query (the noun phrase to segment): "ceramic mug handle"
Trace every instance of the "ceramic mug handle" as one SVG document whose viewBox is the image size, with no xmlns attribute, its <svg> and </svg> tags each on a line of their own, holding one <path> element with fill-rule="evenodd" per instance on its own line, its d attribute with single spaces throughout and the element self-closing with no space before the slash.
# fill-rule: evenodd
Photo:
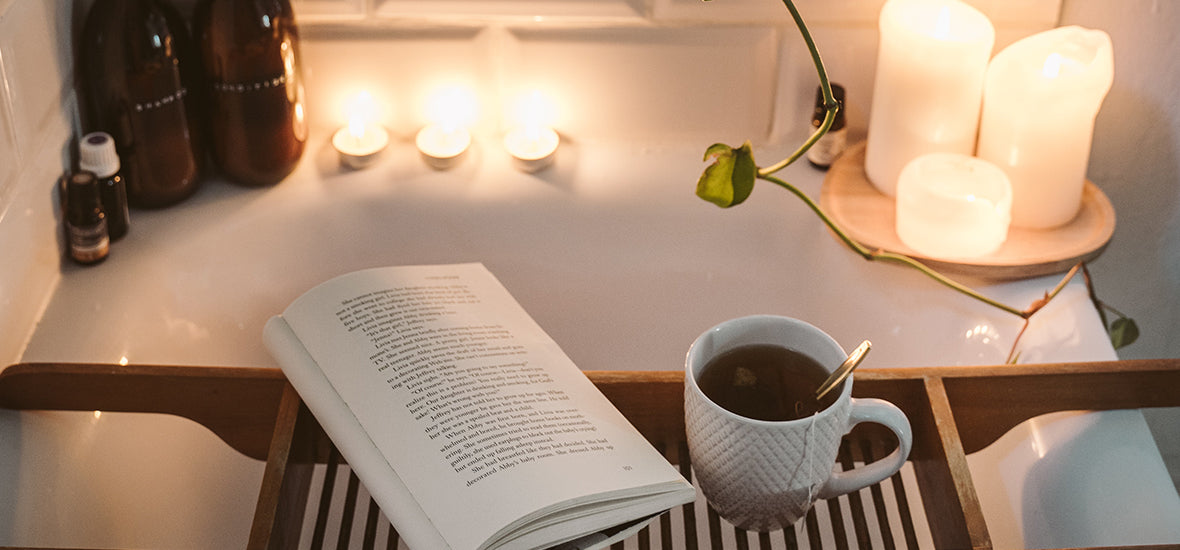
<svg viewBox="0 0 1180 550">
<path fill-rule="evenodd" d="M 912 433 L 910 424 L 904 413 L 890 402 L 873 398 L 853 398 L 845 434 L 860 422 L 874 422 L 889 428 L 897 437 L 899 445 L 890 455 L 858 468 L 841 472 L 834 472 L 820 491 L 818 498 L 826 499 L 849 493 L 880 482 L 897 472 L 904 464 L 908 457 L 912 444 Z"/>
</svg>

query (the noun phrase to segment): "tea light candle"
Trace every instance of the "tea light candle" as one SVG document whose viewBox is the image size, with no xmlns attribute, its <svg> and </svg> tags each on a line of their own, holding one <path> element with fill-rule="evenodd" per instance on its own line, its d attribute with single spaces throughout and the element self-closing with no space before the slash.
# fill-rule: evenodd
<svg viewBox="0 0 1180 550">
<path fill-rule="evenodd" d="M 1061 226 L 1071 221 L 1080 209 L 1096 114 L 1113 81 L 1113 56 L 1111 38 L 1103 31 L 1071 26 L 1043 32 L 1015 42 L 996 55 L 987 73 L 977 155 L 998 165 L 1007 172 L 1013 187 L 1012 224 L 1019 227 L 1046 229 Z"/>
<path fill-rule="evenodd" d="M 440 170 L 448 169 L 459 163 L 473 142 L 468 127 L 475 119 L 476 103 L 474 95 L 470 90 L 455 85 L 437 90 L 430 98 L 427 105 L 427 118 L 432 122 L 421 128 L 416 137 L 416 145 L 425 161 L 433 168 Z"/>
<path fill-rule="evenodd" d="M 371 98 L 368 94 L 361 92 L 353 102 L 350 108 L 348 125 L 336 131 L 332 138 L 332 144 L 339 154 L 341 164 L 353 169 L 361 169 L 371 164 L 389 144 L 389 135 L 385 128 L 373 122 L 375 118 Z"/>
<path fill-rule="evenodd" d="M 1007 238 L 1012 200 L 1012 189 L 1003 170 L 984 160 L 956 153 L 934 153 L 921 156 L 908 163 L 899 174 L 896 205 L 896 231 L 902 242 L 920 254 L 940 259 L 972 258 L 986 255 L 998 249 Z"/>
<path fill-rule="evenodd" d="M 978 126 L 983 83 L 995 36 L 994 28 L 986 16 L 974 8 L 958 0 L 890 0 L 882 8 L 879 18 L 880 38 L 866 149 L 866 173 L 873 185 L 884 194 L 894 197 L 899 172 L 911 160 L 923 154 L 936 152 L 973 153 Z"/>
<path fill-rule="evenodd" d="M 469 149 L 472 140 L 469 131 L 462 127 L 446 127 L 435 123 L 424 127 L 419 131 L 416 137 L 416 145 L 425 161 L 433 168 L 440 170 L 448 169 L 456 165 L 461 160 L 464 153 Z"/>
<path fill-rule="evenodd" d="M 545 127 L 518 128 L 508 132 L 504 138 L 504 146 L 513 157 L 514 164 L 520 170 L 531 173 L 547 167 L 553 163 L 560 140 L 559 136 L 553 129 Z"/>
<path fill-rule="evenodd" d="M 508 115 L 509 122 L 513 127 L 504 137 L 504 147 L 512 155 L 515 166 L 520 170 L 531 173 L 545 168 L 553 163 L 560 140 L 559 135 L 551 127 L 555 118 L 556 108 L 551 98 L 541 91 L 534 89 L 517 96 Z"/>
</svg>

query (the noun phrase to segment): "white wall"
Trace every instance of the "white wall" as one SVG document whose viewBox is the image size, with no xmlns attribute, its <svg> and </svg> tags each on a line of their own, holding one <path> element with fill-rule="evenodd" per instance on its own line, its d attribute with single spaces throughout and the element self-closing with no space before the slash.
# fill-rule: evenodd
<svg viewBox="0 0 1180 550">
<path fill-rule="evenodd" d="M 1115 235 L 1106 251 L 1092 266 L 1102 298 L 1137 320 L 1143 332 L 1141 341 L 1119 352 L 1123 358 L 1180 357 L 1180 339 L 1175 336 L 1180 323 L 1180 94 L 1180 71 L 1175 64 L 1180 52 L 1180 2 L 1164 0 L 1064 0 L 1061 23 L 1101 28 L 1111 35 L 1114 46 L 1115 82 L 1098 116 L 1088 176 L 1110 196 L 1118 217 Z"/>
<path fill-rule="evenodd" d="M 1115 234 L 1105 253 L 1091 266 L 1101 297 L 1135 319 L 1143 333 L 1140 341 L 1120 351 L 1120 358 L 1159 358 L 1180 357 L 1180 208 L 1180 78 L 1176 60 L 1180 54 L 1180 2 L 1166 0 L 1064 0 L 1061 23 L 1101 28 L 1111 35 L 1115 50 L 1115 82 L 1098 116 L 1089 174 L 1111 199 L 1118 217 Z M 1145 415 L 1171 468 L 1174 481 L 1180 486 L 1180 441 L 1174 435 L 1180 432 L 1180 409 L 1145 410 Z"/>
<path fill-rule="evenodd" d="M 304 34 L 304 63 L 312 122 L 326 128 L 341 123 L 341 95 L 361 85 L 385 102 L 385 123 L 402 138 L 415 131 L 419 99 L 434 82 L 458 78 L 479 87 L 490 115 L 483 120 L 492 129 L 503 122 L 494 115 L 521 83 L 553 87 L 569 104 L 560 130 L 572 139 L 696 140 L 706 144 L 718 140 L 767 142 L 795 134 L 807 121 L 806 107 L 816 85 L 807 58 L 786 10 L 775 0 L 474 0 L 293 0 Z M 69 166 L 76 123 L 71 41 L 94 0 L 0 0 L 0 365 L 15 361 L 62 269 L 78 269 L 63 262 L 53 181 Z M 799 5 L 822 46 L 831 75 L 850 89 L 848 116 L 854 133 L 863 127 L 870 93 L 875 45 L 875 16 L 884 0 L 800 0 Z M 994 18 L 1001 43 L 1054 24 L 1061 0 L 969 0 Z M 190 12 L 196 0 L 175 0 L 182 12 Z M 668 84 L 688 80 L 701 83 L 686 90 Z"/>
<path fill-rule="evenodd" d="M 61 267 L 59 219 L 53 185 L 68 161 L 75 109 L 71 83 L 70 27 L 73 13 L 72 4 L 68 2 L 29 0 L 0 0 L 0 367 L 16 360 L 58 278 Z"/>
</svg>

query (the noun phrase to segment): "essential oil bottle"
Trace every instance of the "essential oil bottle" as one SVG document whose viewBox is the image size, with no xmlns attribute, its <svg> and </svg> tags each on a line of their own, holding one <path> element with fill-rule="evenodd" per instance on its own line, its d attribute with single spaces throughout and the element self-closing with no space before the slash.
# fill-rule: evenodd
<svg viewBox="0 0 1180 550">
<path fill-rule="evenodd" d="M 847 143 L 847 134 L 845 116 L 845 90 L 840 84 L 830 83 L 833 95 L 840 107 L 827 133 L 808 150 L 807 158 L 810 163 L 819 168 L 828 168 L 836 158 L 845 150 Z M 811 127 L 812 131 L 818 130 L 822 124 L 827 112 L 821 87 L 817 89 L 815 104 L 811 121 Z"/>
<path fill-rule="evenodd" d="M 99 263 L 108 257 L 110 243 L 107 222 L 102 206 L 98 179 L 92 172 L 80 171 L 66 175 L 65 188 L 65 221 L 68 251 L 71 258 L 79 264 L 87 265 Z"/>
<path fill-rule="evenodd" d="M 112 137 L 104 132 L 93 132 L 84 136 L 79 143 L 79 169 L 86 171 L 93 172 L 98 181 L 100 195 L 109 235 L 111 241 L 117 241 L 127 233 L 130 219 L 125 182 L 120 172 L 120 160 Z"/>
</svg>

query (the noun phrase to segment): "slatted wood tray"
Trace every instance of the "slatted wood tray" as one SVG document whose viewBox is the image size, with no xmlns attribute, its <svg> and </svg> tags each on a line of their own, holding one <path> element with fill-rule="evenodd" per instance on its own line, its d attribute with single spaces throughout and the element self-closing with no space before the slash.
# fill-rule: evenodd
<svg viewBox="0 0 1180 550">
<path fill-rule="evenodd" d="M 965 457 L 986 446 L 1020 422 L 1049 412 L 1180 406 L 1180 359 L 1010 366 L 858 370 L 853 395 L 888 399 L 905 411 L 914 429 L 914 448 L 904 472 L 865 491 L 823 502 L 793 529 L 771 533 L 746 533 L 726 524 L 701 500 L 665 515 L 620 548 L 919 548 L 991 548 L 991 542 Z M 236 450 L 267 463 L 248 548 L 405 548 L 281 373 L 275 369 L 42 363 L 13 365 L 0 373 L 0 407 L 13 409 L 122 411 L 178 414 L 204 424 Z M 678 371 L 593 371 L 586 374 L 660 451 L 690 476 L 683 422 L 683 374 Z M 894 444 L 886 431 L 864 424 L 844 439 L 839 461 L 846 467 L 888 453 Z"/>
</svg>

